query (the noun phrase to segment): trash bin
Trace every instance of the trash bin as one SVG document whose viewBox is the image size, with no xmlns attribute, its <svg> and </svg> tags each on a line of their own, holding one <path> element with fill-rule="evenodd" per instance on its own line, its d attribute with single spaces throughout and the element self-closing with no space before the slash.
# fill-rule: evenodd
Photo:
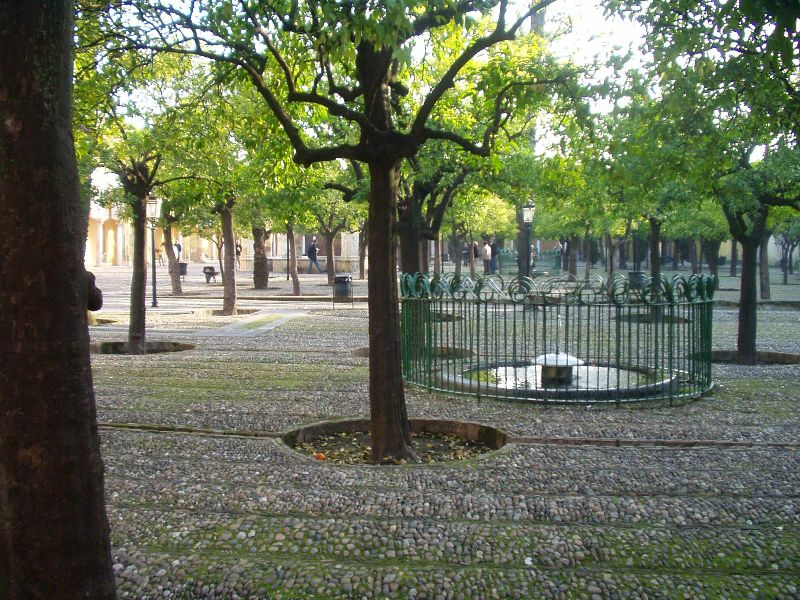
<svg viewBox="0 0 800 600">
<path fill-rule="evenodd" d="M 352 302 L 353 295 L 352 286 L 352 276 L 349 274 L 340 274 L 334 276 L 333 293 L 333 298 L 334 302 L 343 300 Z"/>
<path fill-rule="evenodd" d="M 179 276 L 184 277 L 188 274 L 187 273 L 188 263 L 184 262 L 180 262 L 178 263 L 179 269 Z"/>
</svg>

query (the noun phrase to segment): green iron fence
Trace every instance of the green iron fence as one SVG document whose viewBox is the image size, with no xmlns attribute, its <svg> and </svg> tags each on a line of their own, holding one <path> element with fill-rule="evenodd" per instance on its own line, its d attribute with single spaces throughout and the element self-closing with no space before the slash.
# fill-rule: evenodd
<svg viewBox="0 0 800 600">
<path fill-rule="evenodd" d="M 620 275 L 612 280 L 578 281 L 568 278 L 529 279 L 521 276 L 507 281 L 497 276 L 477 279 L 405 274 L 401 276 L 404 375 L 407 382 L 430 389 L 484 397 L 553 403 L 614 403 L 698 396 L 712 388 L 711 354 L 714 278 L 700 275 L 630 281 Z"/>
</svg>

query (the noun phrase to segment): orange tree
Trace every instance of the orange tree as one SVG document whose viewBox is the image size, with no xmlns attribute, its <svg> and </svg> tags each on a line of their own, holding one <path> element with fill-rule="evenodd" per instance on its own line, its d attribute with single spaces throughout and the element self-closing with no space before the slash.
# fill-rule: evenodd
<svg viewBox="0 0 800 600">
<path fill-rule="evenodd" d="M 118 48 L 192 54 L 215 62 L 223 73 L 228 65 L 255 87 L 293 145 L 295 162 L 304 165 L 340 159 L 359 161 L 367 165 L 370 181 L 369 208 L 370 312 L 370 406 L 373 459 L 414 459 L 402 380 L 395 251 L 397 182 L 401 160 L 413 156 L 428 140 L 445 140 L 472 154 L 489 155 L 491 140 L 513 112 L 516 98 L 529 85 L 536 85 L 535 77 L 524 71 L 514 74 L 515 82 L 499 87 L 488 102 L 481 101 L 465 108 L 487 113 L 476 121 L 484 126 L 467 134 L 448 128 L 436 110 L 459 86 L 469 84 L 462 76 L 482 61 L 490 50 L 512 44 L 531 18 L 554 0 L 510 5 L 506 0 L 414 0 L 350 2 L 341 3 L 292 0 L 242 2 L 201 0 L 184 5 L 156 0 L 137 0 L 99 8 L 106 12 L 108 40 Z M 440 44 L 449 44 L 450 61 L 426 87 L 413 86 L 420 67 L 413 64 L 414 55 Z M 309 135 L 318 121 L 335 123 L 339 134 L 331 144 Z"/>
</svg>

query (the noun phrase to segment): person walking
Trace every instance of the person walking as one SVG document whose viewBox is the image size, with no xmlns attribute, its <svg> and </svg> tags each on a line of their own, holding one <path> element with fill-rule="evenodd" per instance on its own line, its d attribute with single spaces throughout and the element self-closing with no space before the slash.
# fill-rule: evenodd
<svg viewBox="0 0 800 600">
<path fill-rule="evenodd" d="M 485 240 L 483 248 L 482 253 L 484 268 L 484 274 L 487 275 L 491 273 L 491 269 L 492 249 L 490 244 L 488 240 Z"/>
<path fill-rule="evenodd" d="M 236 266 L 236 271 L 240 270 L 241 266 L 241 256 L 243 248 L 241 243 L 238 239 L 235 246 Z"/>
<path fill-rule="evenodd" d="M 317 258 L 318 252 L 317 240 L 316 236 L 313 236 L 311 245 L 307 248 L 307 254 L 309 261 L 307 273 L 312 273 L 315 265 L 321 274 L 322 270 Z"/>
</svg>

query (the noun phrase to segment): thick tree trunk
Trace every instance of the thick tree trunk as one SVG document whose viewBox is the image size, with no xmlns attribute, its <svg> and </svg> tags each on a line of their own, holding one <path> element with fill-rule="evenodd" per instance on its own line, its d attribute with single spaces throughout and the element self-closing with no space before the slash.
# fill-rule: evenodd
<svg viewBox="0 0 800 600">
<path fill-rule="evenodd" d="M 182 296 L 182 286 L 180 276 L 180 270 L 173 244 L 171 227 L 169 223 L 164 229 L 164 250 L 166 254 L 168 262 L 168 270 L 170 277 L 172 296 Z"/>
<path fill-rule="evenodd" d="M 335 266 L 334 247 L 334 243 L 335 235 L 331 234 L 323 235 L 325 250 L 327 256 L 326 265 L 326 269 L 328 284 L 329 286 L 333 286 L 336 272 Z"/>
<path fill-rule="evenodd" d="M 651 257 L 650 266 L 650 277 L 654 280 L 660 279 L 661 275 L 661 255 L 660 251 L 661 243 L 661 229 L 662 225 L 660 221 L 651 218 L 649 219 L 650 227 L 650 253 Z"/>
<path fill-rule="evenodd" d="M 437 235 L 434 241 L 434 258 L 433 262 L 434 266 L 434 273 L 441 274 L 442 270 L 441 242 L 441 239 L 439 235 Z"/>
<path fill-rule="evenodd" d="M 419 253 L 419 236 L 415 234 L 415 229 L 409 225 L 400 228 L 401 233 L 398 238 L 399 242 L 399 249 L 401 264 L 401 272 L 408 273 L 415 273 L 419 271 L 420 260 Z"/>
<path fill-rule="evenodd" d="M 756 289 L 758 240 L 747 239 L 742 241 L 742 270 L 741 275 L 739 317 L 737 336 L 737 361 L 742 364 L 753 364 L 757 363 L 756 344 L 757 322 L 757 298 Z"/>
<path fill-rule="evenodd" d="M 451 242 L 454 248 L 453 258 L 454 256 L 454 272 L 456 278 L 460 278 L 463 264 L 463 257 L 462 255 L 463 243 L 458 234 L 456 227 L 453 226 L 451 237 Z"/>
<path fill-rule="evenodd" d="M 760 241 L 758 254 L 759 268 L 760 298 L 763 300 L 771 300 L 771 292 L 769 274 L 769 266 L 768 245 L 770 237 L 770 233 L 768 230 L 762 237 Z"/>
<path fill-rule="evenodd" d="M 265 249 L 266 242 L 270 236 L 263 227 L 252 227 L 254 259 L 253 260 L 253 268 L 254 288 L 258 290 L 267 289 L 269 277 L 269 267 Z"/>
<path fill-rule="evenodd" d="M 615 246 L 613 243 L 611 236 L 607 234 L 605 237 L 606 243 L 607 265 L 606 263 L 607 272 L 607 276 L 610 281 L 613 278 L 615 273 L 615 262 L 614 258 L 615 252 Z"/>
<path fill-rule="evenodd" d="M 146 315 L 146 244 L 145 240 L 146 232 L 146 211 L 147 196 L 133 200 L 133 230 L 134 234 L 133 267 L 130 296 L 128 341 L 126 353 L 134 355 L 146 353 L 145 337 Z"/>
<path fill-rule="evenodd" d="M 576 235 L 574 235 L 569 237 L 568 248 L 567 265 L 569 274 L 577 278 L 577 257 L 580 238 Z"/>
<path fill-rule="evenodd" d="M 618 252 L 619 256 L 618 265 L 620 269 L 627 269 L 627 239 L 619 243 L 619 248 Z"/>
<path fill-rule="evenodd" d="M 289 223 L 287 226 L 287 237 L 289 249 L 289 253 L 287 257 L 287 268 L 292 280 L 293 288 L 293 295 L 298 296 L 300 295 L 300 282 L 297 269 L 297 261 L 295 236 L 293 224 Z"/>
<path fill-rule="evenodd" d="M 237 300 L 235 266 L 235 237 L 233 225 L 232 208 L 233 201 L 228 200 L 221 213 L 223 235 L 224 257 L 224 270 L 222 271 L 223 289 L 223 302 L 222 315 L 235 315 L 237 311 Z"/>
<path fill-rule="evenodd" d="M 737 240 L 733 239 L 732 242 L 730 260 L 730 268 L 729 273 L 731 277 L 735 277 L 737 273 L 738 259 L 738 253 Z"/>
<path fill-rule="evenodd" d="M 0 238 L 0 315 L 0 565 L 0 598 L 17 599 L 86 598 L 115 599 L 108 531 L 103 495 L 103 475 L 90 362 L 87 323 L 87 280 L 82 253 L 86 214 L 79 197 L 79 183 L 72 136 L 72 73 L 73 7 L 71 3 L 33 1 L 0 3 L 0 112 L 3 121 L 0 130 L 0 199 L 5 233 Z"/>
<path fill-rule="evenodd" d="M 370 404 L 372 456 L 375 461 L 416 459 L 412 446 L 403 385 L 400 339 L 400 324 L 394 244 L 396 224 L 397 165 L 377 162 L 369 165 L 370 175 L 370 220 L 369 235 L 370 281 L 368 296 L 370 355 Z"/>
</svg>

